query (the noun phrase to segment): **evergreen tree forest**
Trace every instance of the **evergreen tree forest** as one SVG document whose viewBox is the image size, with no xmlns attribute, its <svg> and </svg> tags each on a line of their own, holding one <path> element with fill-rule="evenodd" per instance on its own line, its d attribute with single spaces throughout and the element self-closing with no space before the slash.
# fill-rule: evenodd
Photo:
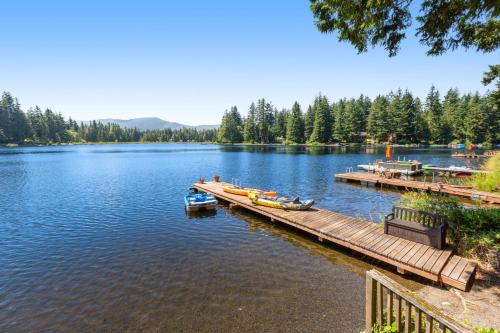
<svg viewBox="0 0 500 333">
<path fill-rule="evenodd" d="M 402 144 L 444 144 L 458 142 L 500 144 L 500 103 L 498 93 L 474 94 L 461 94 L 455 89 L 450 89 L 443 97 L 433 85 L 423 102 L 407 90 L 399 89 L 386 95 L 379 95 L 372 100 L 363 94 L 357 98 L 346 99 L 330 102 L 326 96 L 319 94 L 305 112 L 296 101 L 290 110 L 278 110 L 269 102 L 263 99 L 251 104 L 246 117 L 242 117 L 235 107 L 225 113 L 219 130 L 218 141 L 222 143 L 238 143 L 243 142 L 253 144 L 284 143 L 305 143 L 316 144 L 339 143 L 384 143 L 388 142 Z"/>
<path fill-rule="evenodd" d="M 42 111 L 38 106 L 28 109 L 25 113 L 21 108 L 19 102 L 10 94 L 4 91 L 0 103 L 0 144 L 47 144 L 70 143 L 123 142 L 215 142 L 217 138 L 217 129 L 198 130 L 194 128 L 168 129 L 141 131 L 135 128 L 123 128 L 116 124 L 102 123 L 94 121 L 79 123 L 71 119 L 65 120 L 61 113 L 56 113 L 49 109 Z"/>
<path fill-rule="evenodd" d="M 0 102 L 0 144 L 39 144 L 113 142 L 207 142 L 265 144 L 276 143 L 299 144 L 357 143 L 442 144 L 460 142 L 500 144 L 500 103 L 497 92 L 478 94 L 461 94 L 457 89 L 450 89 L 443 96 L 435 87 L 431 87 L 425 99 L 421 100 L 407 90 L 399 89 L 386 95 L 378 95 L 372 100 L 364 95 L 354 98 L 331 101 L 320 93 L 305 110 L 297 101 L 288 109 L 278 110 L 271 102 L 264 99 L 251 103 L 244 118 L 235 106 L 224 113 L 219 129 L 199 130 L 192 128 L 152 130 L 142 131 L 135 128 L 122 128 L 116 124 L 102 123 L 94 121 L 78 123 L 70 118 L 66 121 L 61 114 L 48 109 L 43 111 L 37 106 L 24 112 L 19 103 L 11 94 L 4 92 Z"/>
</svg>

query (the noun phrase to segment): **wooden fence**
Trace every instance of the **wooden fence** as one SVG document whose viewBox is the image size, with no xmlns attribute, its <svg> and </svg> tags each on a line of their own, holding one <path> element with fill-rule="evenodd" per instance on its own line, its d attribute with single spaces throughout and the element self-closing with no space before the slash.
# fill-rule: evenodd
<svg viewBox="0 0 500 333">
<path fill-rule="evenodd" d="M 408 290 L 393 280 L 382 274 L 376 270 L 371 270 L 366 273 L 366 333 L 371 333 L 374 326 L 382 327 L 395 325 L 396 332 L 435 333 L 446 333 L 450 332 L 455 333 L 473 333 L 473 331 L 465 327 L 442 313 L 437 309 L 414 295 Z"/>
</svg>

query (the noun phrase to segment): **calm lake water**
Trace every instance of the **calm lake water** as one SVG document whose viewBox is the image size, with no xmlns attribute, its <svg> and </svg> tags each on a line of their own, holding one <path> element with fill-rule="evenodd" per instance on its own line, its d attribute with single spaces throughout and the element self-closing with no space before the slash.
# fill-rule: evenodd
<svg viewBox="0 0 500 333">
<path fill-rule="evenodd" d="M 299 232 L 277 225 L 255 215 L 221 206 L 214 215 L 190 217 L 184 212 L 183 197 L 187 188 L 202 175 L 208 179 L 218 173 L 223 181 L 239 177 L 244 185 L 275 189 L 282 193 L 316 199 L 317 206 L 378 221 L 399 197 L 398 193 L 335 182 L 333 175 L 349 167 L 383 157 L 384 149 L 364 148 L 248 147 L 205 145 L 151 144 L 147 145 L 103 145 L 23 148 L 0 148 L 0 332 L 55 331 L 97 331 L 256 332 L 273 331 L 306 332 L 360 332 L 364 321 L 364 272 L 373 267 L 371 262 L 330 245 L 320 243 Z M 396 149 L 396 155 L 441 165 L 477 165 L 477 161 L 450 159 L 450 149 Z"/>
</svg>

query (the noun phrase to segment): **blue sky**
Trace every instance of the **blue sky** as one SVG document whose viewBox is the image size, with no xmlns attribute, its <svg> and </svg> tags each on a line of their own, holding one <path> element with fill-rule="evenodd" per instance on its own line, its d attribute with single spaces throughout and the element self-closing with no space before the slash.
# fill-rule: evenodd
<svg viewBox="0 0 500 333">
<path fill-rule="evenodd" d="M 472 51 L 457 50 L 438 57 L 428 57 L 411 30 L 397 57 L 389 58 L 383 49 L 375 48 L 359 56 L 350 44 L 338 42 L 334 35 L 321 34 L 316 30 L 307 0 L 274 0 L 232 1 L 226 0 L 156 1 L 31 1 L 17 0 L 3 2 L 0 9 L 0 29 L 2 36 L 0 47 L 0 91 L 9 91 L 20 99 L 23 109 L 35 105 L 46 107 L 81 120 L 113 117 L 122 119 L 151 116 L 193 125 L 218 123 L 224 110 L 235 104 L 244 115 L 251 101 L 264 97 L 279 108 L 290 107 L 295 99 L 305 108 L 320 91 L 332 100 L 344 97 L 355 97 L 363 93 L 371 97 L 402 87 L 424 98 L 432 83 L 443 93 L 453 86 L 464 92 L 485 91 L 479 80 L 489 64 L 499 63 L 500 53 L 483 54 Z"/>
</svg>

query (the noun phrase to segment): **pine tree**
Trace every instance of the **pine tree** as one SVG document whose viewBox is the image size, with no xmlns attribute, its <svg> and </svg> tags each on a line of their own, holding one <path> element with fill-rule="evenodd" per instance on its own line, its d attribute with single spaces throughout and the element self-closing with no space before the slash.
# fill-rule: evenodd
<svg viewBox="0 0 500 333">
<path fill-rule="evenodd" d="M 24 112 L 23 112 L 17 99 L 16 98 L 13 106 L 11 116 L 12 132 L 12 141 L 17 143 L 21 143 L 25 141 L 29 137 L 31 133 L 30 128 L 27 117 Z"/>
<path fill-rule="evenodd" d="M 416 101 L 408 90 L 405 90 L 401 100 L 403 113 L 401 118 L 402 126 L 401 125 L 402 138 L 403 140 L 399 143 L 418 143 L 420 134 L 420 129 L 419 124 L 424 120 L 421 116 L 421 111 L 417 109 Z"/>
<path fill-rule="evenodd" d="M 463 118 L 465 115 L 462 111 L 460 107 L 460 98 L 459 93 L 457 89 L 450 89 L 445 96 L 443 102 L 443 112 L 444 134 L 447 143 L 453 140 L 457 140 L 462 141 L 463 137 L 461 128 L 463 123 Z"/>
<path fill-rule="evenodd" d="M 301 109 L 299 103 L 295 102 L 292 107 L 291 113 L 288 118 L 286 132 L 286 140 L 291 143 L 304 143 L 304 121 Z"/>
<path fill-rule="evenodd" d="M 326 143 L 331 141 L 331 130 L 332 126 L 331 111 L 329 103 L 325 96 L 319 95 L 315 100 L 313 105 L 313 109 L 315 114 L 315 118 L 313 128 L 310 139 L 310 142 L 319 143 Z"/>
<path fill-rule="evenodd" d="M 2 98 L 0 102 L 0 129 L 2 130 L 1 141 L 3 143 L 9 143 L 13 141 L 12 129 L 13 129 L 12 119 L 12 115 L 14 106 L 14 99 L 10 93 L 5 92 L 2 94 Z"/>
<path fill-rule="evenodd" d="M 265 121 L 267 125 L 267 137 L 264 138 L 264 143 L 267 143 L 266 144 L 275 142 L 276 138 L 276 131 L 275 133 L 276 125 L 276 117 L 277 111 L 269 101 L 265 105 Z"/>
<path fill-rule="evenodd" d="M 28 116 L 28 121 L 30 125 L 34 141 L 40 143 L 44 143 L 48 142 L 48 132 L 49 132 L 47 124 L 41 110 L 37 105 L 34 109 L 29 109 L 27 114 Z"/>
<path fill-rule="evenodd" d="M 425 120 L 424 113 L 421 100 L 417 96 L 414 100 L 415 112 L 414 129 L 416 138 L 416 142 L 420 143 L 424 142 L 428 142 L 430 137 L 430 132 L 426 121 Z"/>
<path fill-rule="evenodd" d="M 280 111 L 275 113 L 274 131 L 275 135 L 276 138 L 280 138 L 283 142 L 286 138 L 287 127 L 287 123 L 289 116 L 289 111 L 285 109 L 283 109 Z"/>
<path fill-rule="evenodd" d="M 489 94 L 483 97 L 483 103 L 486 107 L 487 119 L 487 133 L 485 141 L 488 143 L 495 145 L 500 143 L 500 101 L 498 98 L 500 94 L 500 90 L 498 91 L 489 93 Z"/>
<path fill-rule="evenodd" d="M 481 143 L 485 141 L 488 127 L 487 120 L 488 120 L 486 108 L 478 93 L 477 93 L 472 96 L 469 102 L 468 106 L 468 110 L 467 114 L 465 118 L 465 128 L 466 138 L 469 142 L 476 143 Z"/>
<path fill-rule="evenodd" d="M 371 100 L 368 96 L 360 95 L 360 97 L 356 100 L 355 105 L 355 111 L 353 119 L 354 121 L 354 128 L 355 130 L 354 137 L 350 140 L 360 142 L 362 138 L 361 134 L 367 132 L 367 121 L 370 108 L 371 104 Z"/>
<path fill-rule="evenodd" d="M 334 104 L 333 111 L 333 119 L 334 117 L 332 132 L 333 139 L 338 142 L 347 142 L 346 127 L 346 106 L 347 102 L 346 99 L 342 99 Z"/>
<path fill-rule="evenodd" d="M 218 133 L 218 141 L 221 143 L 237 143 L 242 142 L 243 138 L 242 131 L 242 121 L 241 116 L 238 111 L 236 105 L 228 111 L 226 110 L 223 116 L 221 124 Z"/>
<path fill-rule="evenodd" d="M 265 99 L 259 99 L 257 103 L 257 124 L 258 142 L 262 144 L 270 142 L 269 141 L 269 117 L 267 114 L 268 110 L 266 107 L 266 103 Z"/>
<path fill-rule="evenodd" d="M 443 114 L 442 106 L 440 101 L 440 97 L 439 93 L 433 85 L 431 88 L 426 100 L 424 112 L 425 112 L 427 122 L 430 132 L 430 138 L 433 143 L 445 143 L 444 133 Z"/>
<path fill-rule="evenodd" d="M 368 118 L 367 131 L 370 138 L 376 142 L 384 142 L 388 140 L 388 136 L 391 129 L 388 123 L 389 101 L 386 96 L 378 95 L 374 100 L 371 105 L 369 114 Z"/>
<path fill-rule="evenodd" d="M 244 142 L 250 143 L 254 143 L 257 141 L 256 120 L 256 115 L 257 111 L 256 108 L 255 103 L 252 102 L 249 109 L 247 116 L 245 119 L 244 124 L 244 132 L 243 134 L 244 138 Z"/>
<path fill-rule="evenodd" d="M 304 140 L 309 142 L 312 134 L 314 125 L 315 117 L 315 113 L 311 106 L 309 106 L 307 111 L 304 117 Z"/>
</svg>

